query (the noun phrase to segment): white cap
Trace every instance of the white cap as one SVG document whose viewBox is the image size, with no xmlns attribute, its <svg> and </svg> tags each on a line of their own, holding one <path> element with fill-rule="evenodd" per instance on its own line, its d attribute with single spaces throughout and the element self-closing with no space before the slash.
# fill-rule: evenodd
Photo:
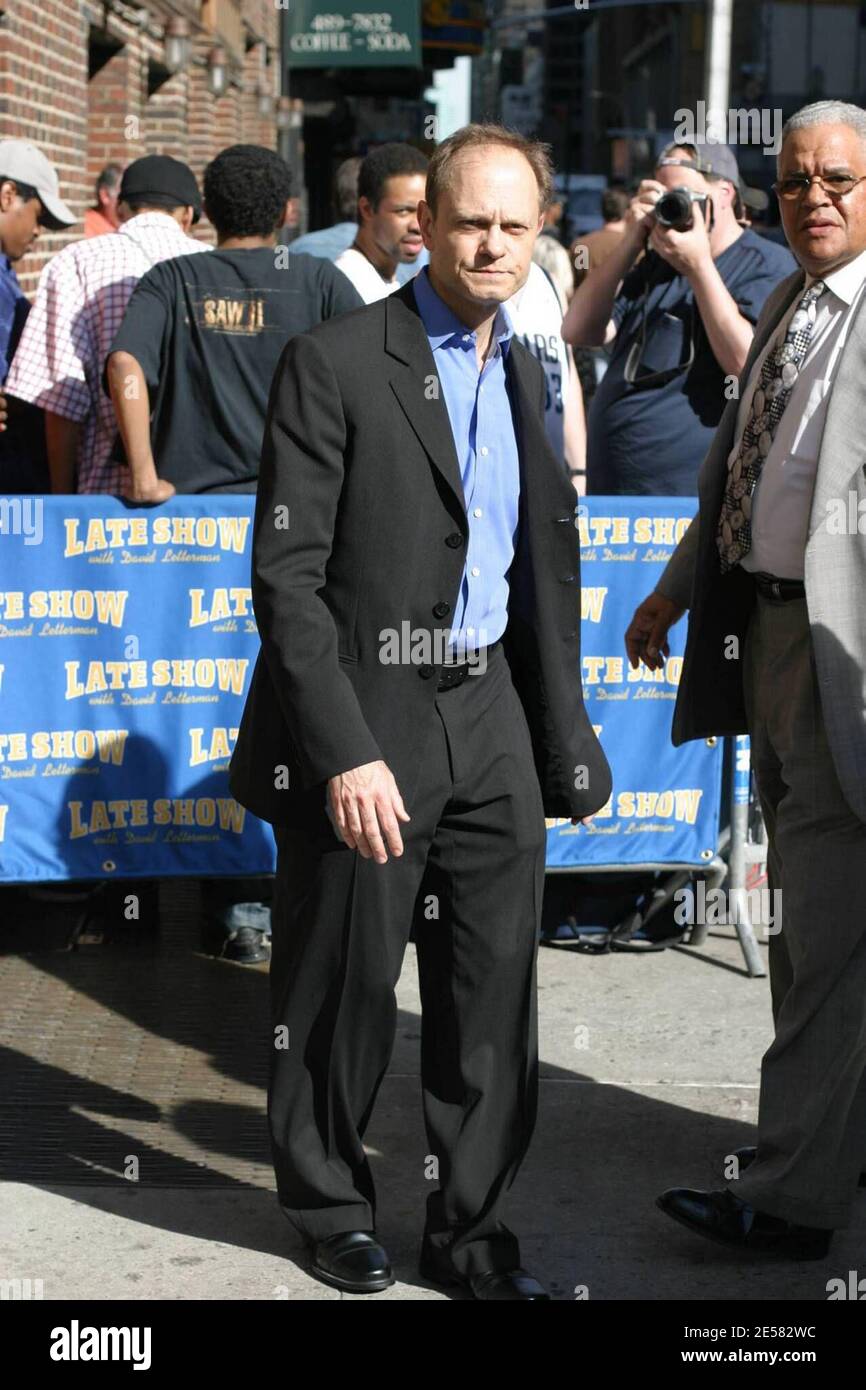
<svg viewBox="0 0 866 1390">
<path fill-rule="evenodd" d="M 19 140 L 0 141 L 0 180 L 4 179 L 27 185 L 35 189 L 48 215 L 45 221 L 51 231 L 72 225 L 80 220 L 60 197 L 59 181 L 55 169 L 46 157 L 31 143 Z"/>
</svg>

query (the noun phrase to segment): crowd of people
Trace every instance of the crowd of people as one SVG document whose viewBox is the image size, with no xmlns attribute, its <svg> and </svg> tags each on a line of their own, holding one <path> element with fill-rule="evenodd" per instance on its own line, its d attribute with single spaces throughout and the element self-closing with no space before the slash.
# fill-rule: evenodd
<svg viewBox="0 0 866 1390">
<path fill-rule="evenodd" d="M 790 251 L 748 227 L 748 195 L 729 147 L 669 146 L 634 193 L 613 185 L 601 197 L 602 228 L 579 237 L 567 250 L 563 242 L 564 204 L 552 192 L 527 281 L 509 306 L 515 330 L 545 368 L 547 434 L 579 492 L 693 495 L 700 460 L 725 406 L 724 381 L 741 368 L 751 329 L 770 291 L 794 267 Z M 0 388 L 5 389 L 7 418 L 0 456 L 2 491 L 110 492 L 138 501 L 159 500 L 169 484 L 188 491 L 254 490 L 265 390 L 251 411 L 243 397 L 250 378 L 242 372 L 221 384 L 239 393 L 237 414 L 217 391 L 207 398 L 219 412 L 219 468 L 199 475 L 172 449 L 169 434 L 196 403 L 159 381 L 148 384 L 160 409 L 148 415 L 149 394 L 121 421 L 103 380 L 105 365 L 139 280 L 148 280 L 133 311 L 140 328 L 152 328 L 143 306 L 146 298 L 163 333 L 157 298 L 176 305 L 188 257 L 213 248 L 191 234 L 202 215 L 202 197 L 191 169 L 166 156 L 146 156 L 126 168 L 110 163 L 97 179 L 95 202 L 84 214 L 84 237 L 53 257 L 43 271 L 33 310 L 18 286 L 14 265 L 34 249 L 41 230 L 69 229 L 77 219 L 59 197 L 58 177 L 43 155 L 24 141 L 0 141 Z M 429 159 L 413 145 L 394 143 L 342 162 L 334 179 L 335 225 L 289 240 L 291 181 L 285 164 L 272 152 L 242 145 L 223 152 L 206 173 L 213 203 L 232 169 L 235 178 L 213 225 L 219 253 L 259 251 L 232 263 L 250 266 L 268 289 L 266 323 L 243 323 L 245 344 L 225 346 L 231 325 L 200 323 L 193 337 L 208 376 L 226 364 L 304 330 L 318 293 L 304 279 L 303 296 L 312 295 L 299 318 L 287 322 L 278 248 L 289 244 L 294 277 L 311 275 L 306 256 L 334 265 L 355 291 L 350 296 L 341 277 L 322 319 L 392 293 L 425 266 L 427 257 L 418 223 Z M 674 186 L 686 186 L 705 199 L 689 238 L 651 227 L 655 199 Z M 223 254 L 209 271 L 202 265 L 190 277 L 236 314 L 247 304 Z M 180 275 L 157 291 L 157 265 L 181 259 Z M 130 425 L 139 445 L 134 464 L 125 455 Z"/>
</svg>

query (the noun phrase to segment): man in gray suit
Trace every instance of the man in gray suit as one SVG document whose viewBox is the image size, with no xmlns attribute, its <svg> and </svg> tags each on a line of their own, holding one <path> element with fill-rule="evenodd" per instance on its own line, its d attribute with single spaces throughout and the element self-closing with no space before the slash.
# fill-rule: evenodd
<svg viewBox="0 0 866 1390">
<path fill-rule="evenodd" d="M 847 1225 L 866 1148 L 866 919 L 861 896 L 866 860 L 866 432 L 863 425 L 866 336 L 866 110 L 824 100 L 800 110 L 784 127 L 776 185 L 786 237 L 801 266 L 766 302 L 740 382 L 739 399 L 729 402 L 699 476 L 699 514 L 675 551 L 654 592 L 637 609 L 625 638 L 631 664 L 659 668 L 668 652 L 667 631 L 690 608 L 687 648 L 674 719 L 673 741 L 747 731 L 769 837 L 769 881 L 782 895 L 782 924 L 769 945 L 775 1038 L 762 1063 L 757 1149 L 739 1150 L 728 1187 L 715 1193 L 673 1188 L 658 1199 L 661 1210 L 699 1234 L 745 1251 L 818 1259 L 827 1254 L 833 1229 Z"/>
</svg>

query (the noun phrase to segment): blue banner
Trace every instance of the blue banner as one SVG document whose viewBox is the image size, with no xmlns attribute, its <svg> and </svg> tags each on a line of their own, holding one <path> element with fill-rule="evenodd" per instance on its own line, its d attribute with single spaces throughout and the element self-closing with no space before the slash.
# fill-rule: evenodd
<svg viewBox="0 0 866 1390">
<path fill-rule="evenodd" d="M 253 498 L 182 496 L 159 508 L 135 508 L 109 497 L 0 497 L 0 882 L 271 873 L 274 866 L 273 832 L 232 800 L 226 774 L 259 645 L 249 589 Z M 579 508 L 584 558 L 583 682 L 588 707 L 614 769 L 614 799 L 589 827 L 549 826 L 549 865 L 697 861 L 716 848 L 721 748 L 699 743 L 674 751 L 669 736 L 684 624 L 673 635 L 673 658 L 661 680 L 629 675 L 621 638 L 634 607 L 651 586 L 695 504 L 680 500 L 594 499 Z"/>
<path fill-rule="evenodd" d="M 623 636 L 637 606 L 650 593 L 696 510 L 694 498 L 593 497 L 580 500 L 577 518 L 581 543 L 582 620 L 582 681 L 587 711 L 614 772 L 612 798 L 588 826 L 573 827 L 568 820 L 548 820 L 548 868 L 680 863 L 701 865 L 714 856 L 718 840 L 723 743 L 720 739 L 693 741 L 676 750 L 669 738 L 685 643 L 686 619 L 681 620 L 669 633 L 670 655 L 662 671 L 629 668 Z"/>
<path fill-rule="evenodd" d="M 740 734 L 735 737 L 735 764 L 733 794 L 733 803 L 737 805 L 750 803 L 751 779 L 750 739 L 748 735 Z"/>
<path fill-rule="evenodd" d="M 253 498 L 181 496 L 158 508 L 133 508 L 112 497 L 6 498 L 0 545 L 0 881 L 272 873 L 275 845 L 270 827 L 251 816 L 228 795 L 227 768 L 259 644 L 251 606 L 250 555 Z"/>
</svg>

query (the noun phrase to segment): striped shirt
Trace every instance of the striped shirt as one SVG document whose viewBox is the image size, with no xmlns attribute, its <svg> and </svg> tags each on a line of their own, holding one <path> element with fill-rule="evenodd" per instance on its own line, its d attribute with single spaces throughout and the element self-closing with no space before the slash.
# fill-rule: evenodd
<svg viewBox="0 0 866 1390">
<path fill-rule="evenodd" d="M 212 248 L 187 236 L 177 222 L 167 213 L 148 211 L 123 223 L 117 233 L 72 243 L 56 255 L 43 270 L 36 298 L 5 385 L 8 394 L 32 403 L 49 412 L 82 425 L 78 446 L 76 491 L 80 493 L 122 493 L 129 475 L 126 466 L 111 460 L 118 429 L 111 400 L 100 387 L 105 361 L 136 284 L 153 265 L 176 256 L 207 251 Z"/>
</svg>

